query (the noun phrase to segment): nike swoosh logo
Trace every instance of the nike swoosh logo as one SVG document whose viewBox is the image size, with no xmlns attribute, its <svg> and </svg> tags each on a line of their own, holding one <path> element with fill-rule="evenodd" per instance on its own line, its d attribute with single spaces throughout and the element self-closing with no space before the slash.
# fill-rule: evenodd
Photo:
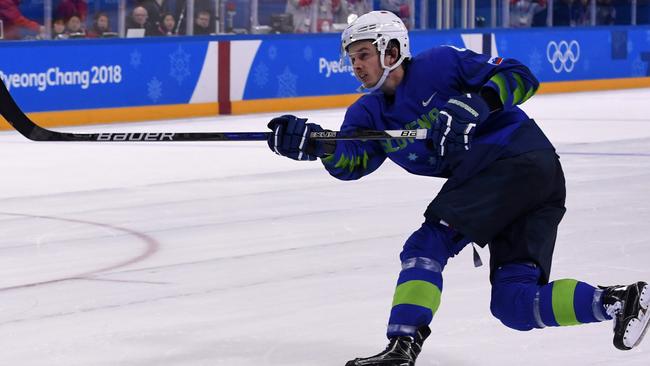
<svg viewBox="0 0 650 366">
<path fill-rule="evenodd" d="M 434 92 L 426 101 L 422 101 L 422 105 L 423 107 L 427 107 L 428 105 L 436 94 L 438 93 L 436 92 Z"/>
</svg>

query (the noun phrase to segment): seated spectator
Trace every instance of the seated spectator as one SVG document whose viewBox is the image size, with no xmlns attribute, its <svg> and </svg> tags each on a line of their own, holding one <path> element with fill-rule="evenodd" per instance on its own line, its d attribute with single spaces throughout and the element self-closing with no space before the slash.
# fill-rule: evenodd
<svg viewBox="0 0 650 366">
<path fill-rule="evenodd" d="M 53 21 L 52 30 L 52 39 L 67 39 L 68 37 L 67 33 L 66 32 L 66 27 L 64 19 L 58 18 L 60 19 L 56 19 Z"/>
<path fill-rule="evenodd" d="M 127 19 L 126 24 L 126 29 L 145 29 L 145 36 L 156 36 L 161 35 L 157 27 L 152 24 L 148 21 L 148 15 L 147 11 L 144 7 L 138 6 L 133 9 L 131 16 Z"/>
<path fill-rule="evenodd" d="M 0 19 L 3 23 L 3 27 L 4 39 L 14 40 L 26 37 L 35 36 L 41 39 L 46 29 L 38 23 L 23 16 L 19 8 L 20 0 L 0 0 Z"/>
<path fill-rule="evenodd" d="M 186 13 L 187 9 L 187 0 L 175 0 L 175 11 L 173 12 L 176 23 L 176 30 L 175 34 L 186 35 L 187 25 Z M 209 28 L 213 30 L 215 29 L 215 20 L 213 14 L 216 14 L 215 5 L 215 0 L 192 0 L 194 3 L 194 7 L 195 11 L 194 14 L 195 18 L 199 10 L 203 10 L 207 11 L 210 15 L 211 20 Z M 194 24 L 193 22 L 190 18 L 190 23 Z"/>
<path fill-rule="evenodd" d="M 93 24 L 90 29 L 87 33 L 87 38 L 95 38 L 116 37 L 118 34 L 111 30 L 110 25 L 110 20 L 107 14 L 103 12 L 100 12 L 95 15 Z"/>
<path fill-rule="evenodd" d="M 148 16 L 148 20 L 152 25 L 160 26 L 162 22 L 164 16 L 169 10 L 168 0 L 136 0 L 136 4 L 143 7 L 147 10 Z"/>
<path fill-rule="evenodd" d="M 194 35 L 207 35 L 212 34 L 214 30 L 210 28 L 210 22 L 211 16 L 209 12 L 205 10 L 200 10 L 197 14 L 195 18 L 194 27 Z"/>
<path fill-rule="evenodd" d="M 311 31 L 312 17 L 312 11 L 313 7 L 317 5 L 316 2 L 312 2 L 312 0 L 288 0 L 287 2 L 286 13 L 292 14 L 293 20 L 293 27 L 295 33 L 308 33 Z"/>
<path fill-rule="evenodd" d="M 168 36 L 172 36 L 176 35 L 176 21 L 174 17 L 171 13 L 165 13 L 162 18 L 162 20 L 159 29 L 160 27 L 160 33 L 163 35 Z"/>
<path fill-rule="evenodd" d="M 55 18 L 70 19 L 74 15 L 78 16 L 82 22 L 85 22 L 86 20 L 88 10 L 87 1 L 85 0 L 61 0 L 54 12 Z"/>
<path fill-rule="evenodd" d="M 83 28 L 81 20 L 78 15 L 72 15 L 68 20 L 66 24 L 66 33 L 68 36 L 68 38 L 85 38 L 86 36 L 85 30 Z"/>
</svg>

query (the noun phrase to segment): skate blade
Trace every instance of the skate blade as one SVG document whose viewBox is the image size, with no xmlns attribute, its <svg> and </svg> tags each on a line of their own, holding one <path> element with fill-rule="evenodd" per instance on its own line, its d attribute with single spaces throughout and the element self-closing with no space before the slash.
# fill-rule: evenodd
<svg viewBox="0 0 650 366">
<path fill-rule="evenodd" d="M 648 308 L 650 307 L 650 287 L 646 284 L 641 292 L 640 301 L 640 307 L 639 316 L 630 320 L 626 328 L 625 335 L 623 339 L 623 344 L 631 349 L 639 345 L 643 339 L 650 325 L 650 312 Z"/>
</svg>

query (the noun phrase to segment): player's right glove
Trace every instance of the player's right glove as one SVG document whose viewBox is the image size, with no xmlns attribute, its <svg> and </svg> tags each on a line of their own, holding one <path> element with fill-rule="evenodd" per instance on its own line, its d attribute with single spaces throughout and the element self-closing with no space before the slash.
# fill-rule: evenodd
<svg viewBox="0 0 650 366">
<path fill-rule="evenodd" d="M 301 118 L 291 115 L 284 115 L 273 119 L 269 122 L 268 127 L 273 131 L 267 141 L 269 148 L 277 154 L 288 157 L 295 160 L 316 160 L 317 157 L 322 157 L 333 152 L 335 148 L 335 141 L 327 142 L 314 140 L 309 138 L 310 132 L 320 132 L 325 130 L 320 125 L 313 123 L 307 123 L 307 119 Z"/>
<path fill-rule="evenodd" d="M 487 119 L 490 113 L 489 106 L 481 96 L 477 94 L 470 93 L 450 98 L 440 111 L 434 126 L 431 131 L 431 138 L 440 156 L 443 156 L 449 152 L 465 151 L 471 149 L 471 141 L 474 131 L 478 125 Z"/>
</svg>

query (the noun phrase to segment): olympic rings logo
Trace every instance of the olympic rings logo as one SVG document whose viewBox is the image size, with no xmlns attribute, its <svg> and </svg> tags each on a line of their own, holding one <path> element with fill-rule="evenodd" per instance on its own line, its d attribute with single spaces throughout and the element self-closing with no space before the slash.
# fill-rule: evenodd
<svg viewBox="0 0 650 366">
<path fill-rule="evenodd" d="M 547 46 L 547 59 L 551 64 L 555 72 L 560 74 L 563 70 L 571 73 L 580 56 L 580 46 L 578 42 L 574 40 L 568 42 L 563 40 L 558 43 L 554 41 L 549 42 Z"/>
</svg>

